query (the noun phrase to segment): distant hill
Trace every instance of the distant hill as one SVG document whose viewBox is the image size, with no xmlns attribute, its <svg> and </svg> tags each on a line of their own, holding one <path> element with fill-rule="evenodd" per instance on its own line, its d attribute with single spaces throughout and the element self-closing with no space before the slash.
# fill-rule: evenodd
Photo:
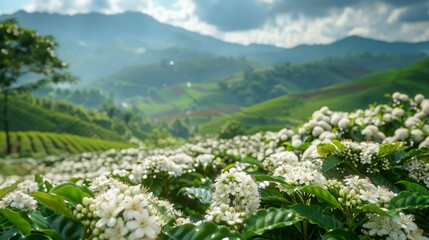
<svg viewBox="0 0 429 240">
<path fill-rule="evenodd" d="M 136 106 L 149 117 L 153 119 L 171 121 L 177 118 L 199 124 L 210 121 L 214 118 L 240 111 L 241 108 L 286 94 L 300 93 L 336 84 L 357 80 L 364 76 L 378 71 L 408 65 L 421 59 L 426 55 L 420 54 L 403 54 L 399 55 L 367 53 L 362 53 L 349 55 L 344 57 L 330 58 L 314 62 L 302 64 L 283 64 L 270 68 L 253 68 L 230 76 L 220 81 L 214 81 L 198 83 L 193 82 L 189 85 L 185 82 L 178 84 L 159 87 L 138 87 L 151 82 L 149 77 L 136 78 L 127 82 L 124 77 L 120 82 L 107 84 L 107 86 L 116 86 L 112 91 L 119 89 L 128 89 L 130 95 L 138 94 L 138 96 L 125 100 L 130 104 Z M 155 71 L 143 71 L 150 66 L 136 66 L 136 72 L 146 76 Z M 154 85 L 170 81 L 168 77 L 161 78 L 161 74 L 154 78 L 160 80 Z M 177 79 L 174 74 L 170 74 L 171 79 Z"/>
<path fill-rule="evenodd" d="M 113 92 L 117 98 L 122 99 L 135 96 L 145 96 L 150 95 L 150 90 L 159 89 L 183 83 L 191 83 L 212 82 L 216 80 L 221 79 L 239 72 L 262 66 L 255 61 L 247 60 L 245 57 L 237 58 L 217 57 L 215 58 L 206 58 L 194 60 L 178 61 L 162 61 L 156 64 L 144 65 L 136 65 L 129 67 L 100 80 L 99 83 L 107 92 Z"/>
<path fill-rule="evenodd" d="M 389 99 L 382 97 L 386 93 L 391 93 L 398 91 L 412 95 L 419 93 L 429 94 L 429 57 L 411 65 L 375 74 L 356 81 L 341 84 L 305 93 L 285 95 L 244 109 L 237 113 L 219 118 L 201 126 L 200 133 L 214 133 L 219 130 L 220 126 L 229 120 L 236 120 L 243 124 L 250 132 L 264 129 L 273 130 L 277 130 L 286 126 L 295 126 L 304 122 L 311 113 L 323 106 L 327 106 L 333 110 L 342 111 L 349 111 L 355 109 L 364 107 L 375 102 L 380 103 L 387 102 Z"/>
<path fill-rule="evenodd" d="M 327 57 L 341 56 L 354 53 L 366 51 L 395 54 L 406 53 L 429 53 L 429 42 L 413 43 L 403 43 L 399 42 L 391 43 L 353 36 L 330 44 L 322 45 L 304 45 L 288 49 L 265 45 L 253 44 L 247 46 L 225 42 L 215 38 L 203 35 L 159 22 L 145 14 L 133 12 L 111 15 L 105 15 L 97 13 L 66 15 L 43 13 L 27 13 L 22 10 L 13 14 L 1 15 L 0 19 L 15 18 L 25 27 L 35 29 L 44 34 L 51 34 L 56 37 L 60 45 L 59 56 L 71 64 L 71 71 L 82 78 L 84 83 L 92 79 L 111 74 L 130 65 L 140 64 L 157 63 L 164 59 L 176 61 L 188 59 L 199 59 L 210 56 L 219 56 L 230 57 L 245 56 L 267 64 L 290 62 L 294 63 L 312 61 Z"/>
</svg>

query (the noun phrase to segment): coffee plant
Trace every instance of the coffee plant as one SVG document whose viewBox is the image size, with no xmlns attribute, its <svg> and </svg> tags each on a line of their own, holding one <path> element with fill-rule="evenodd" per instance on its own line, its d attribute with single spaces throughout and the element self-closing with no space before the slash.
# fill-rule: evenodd
<svg viewBox="0 0 429 240">
<path fill-rule="evenodd" d="M 177 148 L 112 150 L 95 153 L 86 153 L 63 158 L 48 158 L 28 176 L 0 176 L 0 239 L 188 239 L 357 239 L 429 239 L 429 104 L 429 100 L 420 94 L 413 97 L 394 92 L 391 103 L 374 105 L 352 112 L 336 112 L 324 107 L 313 113 L 309 121 L 296 129 L 283 129 L 278 132 L 263 132 L 248 136 L 237 136 L 231 139 L 200 139 Z"/>
</svg>

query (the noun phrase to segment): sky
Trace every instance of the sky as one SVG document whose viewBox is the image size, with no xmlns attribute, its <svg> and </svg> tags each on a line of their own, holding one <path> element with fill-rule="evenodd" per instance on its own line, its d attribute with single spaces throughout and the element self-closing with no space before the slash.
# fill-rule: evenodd
<svg viewBox="0 0 429 240">
<path fill-rule="evenodd" d="M 256 43 L 288 48 L 303 44 L 326 44 L 350 36 L 354 35 L 388 41 L 397 41 L 416 42 L 429 40 L 429 0 L 424 0 L 0 0 L 0 14 L 11 13 L 20 10 L 31 12 L 37 11 L 66 14 L 97 12 L 108 14 L 116 14 L 128 11 L 136 11 L 148 14 L 161 22 L 180 27 L 231 42 L 246 44 Z"/>
</svg>

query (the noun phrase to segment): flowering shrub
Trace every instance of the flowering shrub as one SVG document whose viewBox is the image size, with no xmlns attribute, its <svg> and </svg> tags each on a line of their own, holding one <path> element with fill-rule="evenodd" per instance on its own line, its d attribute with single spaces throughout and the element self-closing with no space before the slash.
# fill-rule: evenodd
<svg viewBox="0 0 429 240">
<path fill-rule="evenodd" d="M 390 104 L 377 104 L 352 112 L 336 112 L 324 107 L 314 112 L 308 122 L 295 129 L 283 129 L 278 132 L 267 132 L 246 136 L 237 136 L 231 139 L 203 139 L 175 148 L 108 150 L 104 152 L 84 154 L 51 160 L 47 159 L 35 169 L 33 175 L 21 177 L 13 176 L 0 176 L 0 239 L 374 239 L 429 239 L 429 128 L 429 100 L 419 93 L 414 98 L 401 93 L 394 93 Z"/>
</svg>

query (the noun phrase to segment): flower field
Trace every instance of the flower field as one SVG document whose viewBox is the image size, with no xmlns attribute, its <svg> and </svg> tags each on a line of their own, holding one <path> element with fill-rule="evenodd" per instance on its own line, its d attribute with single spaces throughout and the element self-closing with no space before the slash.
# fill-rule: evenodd
<svg viewBox="0 0 429 240">
<path fill-rule="evenodd" d="M 76 155 L 53 161 L 46 160 L 29 176 L 0 176 L 0 239 L 269 239 L 429 239 L 429 100 L 422 95 L 410 96 L 394 92 L 390 104 L 373 106 L 352 112 L 336 112 L 324 107 L 313 113 L 309 121 L 296 129 L 283 129 L 278 132 L 266 132 L 248 136 L 237 136 L 232 139 L 203 139 L 172 149 L 126 149 Z"/>
</svg>

